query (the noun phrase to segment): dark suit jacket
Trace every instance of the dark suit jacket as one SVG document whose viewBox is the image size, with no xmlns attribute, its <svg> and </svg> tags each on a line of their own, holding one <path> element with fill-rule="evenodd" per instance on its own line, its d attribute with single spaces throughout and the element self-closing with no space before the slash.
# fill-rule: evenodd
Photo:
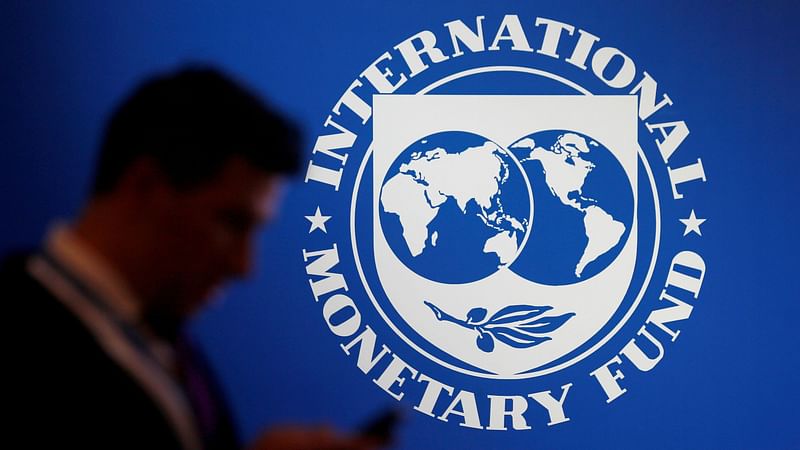
<svg viewBox="0 0 800 450">
<path fill-rule="evenodd" d="M 6 438 L 6 442 L 20 442 L 19 448 L 146 449 L 181 449 L 177 435 L 157 405 L 135 380 L 107 355 L 81 321 L 32 276 L 25 269 L 27 254 L 18 254 L 5 259 L 0 270 L 5 327 L 9 335 L 6 341 L 4 371 L 12 376 L 8 385 L 12 420 L 9 430 L 15 439 Z M 230 427 L 226 440 L 218 440 L 214 448 L 235 448 Z"/>
</svg>

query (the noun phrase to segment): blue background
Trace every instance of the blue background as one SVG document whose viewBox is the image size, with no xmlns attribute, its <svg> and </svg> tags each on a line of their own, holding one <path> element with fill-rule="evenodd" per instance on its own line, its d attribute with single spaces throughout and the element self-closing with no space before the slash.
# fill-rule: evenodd
<svg viewBox="0 0 800 450">
<path fill-rule="evenodd" d="M 554 18 L 588 30 L 627 53 L 671 94 L 674 109 L 688 124 L 692 133 L 679 151 L 702 157 L 709 181 L 702 188 L 702 253 L 710 269 L 692 318 L 680 324 L 681 338 L 666 345 L 666 357 L 652 372 L 630 379 L 629 392 L 608 406 L 600 395 L 580 405 L 570 422 L 549 428 L 537 422 L 531 431 L 516 433 L 477 432 L 411 413 L 399 430 L 397 448 L 800 448 L 800 433 L 796 424 L 799 368 L 797 326 L 800 309 L 795 262 L 799 254 L 796 207 L 799 191 L 795 174 L 800 164 L 794 131 L 798 121 L 797 19 L 800 8 L 796 2 L 676 1 L 668 2 L 475 2 L 239 2 L 234 4 L 199 1 L 75 2 L 5 1 L 0 8 L 0 146 L 0 181 L 3 211 L 0 251 L 37 244 L 53 218 L 74 216 L 86 192 L 101 129 L 107 113 L 140 77 L 189 61 L 212 61 L 238 75 L 305 126 L 310 145 L 335 101 L 366 65 L 398 42 L 423 29 L 439 29 L 444 22 L 460 18 L 469 23 L 477 14 L 495 18 L 513 12 L 530 21 L 535 16 Z M 372 383 L 338 347 L 309 292 L 300 251 L 308 230 L 309 190 L 297 183 L 286 199 L 282 216 L 262 235 L 260 266 L 251 283 L 234 287 L 225 302 L 211 307 L 193 324 L 225 382 L 242 435 L 252 439 L 263 426 L 280 422 L 328 422 L 348 431 L 394 401 Z"/>
</svg>

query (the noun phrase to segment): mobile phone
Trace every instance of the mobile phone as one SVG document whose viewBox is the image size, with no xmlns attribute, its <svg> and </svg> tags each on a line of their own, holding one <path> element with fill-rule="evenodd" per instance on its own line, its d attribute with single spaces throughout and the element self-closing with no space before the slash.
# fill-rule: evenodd
<svg viewBox="0 0 800 450">
<path fill-rule="evenodd" d="M 375 441 L 382 445 L 390 443 L 394 437 L 395 431 L 402 417 L 402 412 L 397 408 L 391 407 L 384 410 L 373 418 L 360 427 L 359 432 L 362 436 L 366 437 Z"/>
</svg>

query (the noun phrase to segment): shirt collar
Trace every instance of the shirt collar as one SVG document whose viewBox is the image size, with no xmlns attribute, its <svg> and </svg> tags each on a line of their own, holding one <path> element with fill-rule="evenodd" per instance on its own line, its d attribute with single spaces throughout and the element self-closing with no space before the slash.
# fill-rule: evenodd
<svg viewBox="0 0 800 450">
<path fill-rule="evenodd" d="M 71 273 L 83 282 L 96 293 L 100 301 L 104 302 L 110 309 L 122 319 L 132 323 L 140 323 L 142 316 L 142 304 L 119 273 L 104 258 L 91 248 L 67 225 L 63 223 L 57 223 L 50 229 L 45 240 L 45 247 L 49 253 L 68 269 Z"/>
</svg>

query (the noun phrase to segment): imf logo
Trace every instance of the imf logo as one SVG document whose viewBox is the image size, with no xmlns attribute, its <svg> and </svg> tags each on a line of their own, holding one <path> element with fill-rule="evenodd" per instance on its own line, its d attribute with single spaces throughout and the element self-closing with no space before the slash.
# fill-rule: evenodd
<svg viewBox="0 0 800 450">
<path fill-rule="evenodd" d="M 667 216 L 685 211 L 683 190 L 707 181 L 701 159 L 683 161 L 676 152 L 689 133 L 684 121 L 659 122 L 653 117 L 672 102 L 647 72 L 638 75 L 633 61 L 618 49 L 599 45 L 597 37 L 568 24 L 540 18 L 527 22 L 545 33 L 538 46 L 532 44 L 519 16 L 504 16 L 493 33 L 479 16 L 471 28 L 461 21 L 448 22 L 438 34 L 426 30 L 402 42 L 368 66 L 334 106 L 317 141 L 305 177 L 316 204 L 309 205 L 309 242 L 302 252 L 312 293 L 329 328 L 359 369 L 396 400 L 409 401 L 421 413 L 468 427 L 492 430 L 529 429 L 534 408 L 548 413 L 548 426 L 567 421 L 569 390 L 599 390 L 609 404 L 625 392 L 623 369 L 647 372 L 662 360 L 665 342 L 678 338 L 675 322 L 688 319 L 706 273 L 705 260 L 689 247 L 700 239 L 702 222 L 691 207 L 687 218 Z M 539 67 L 555 65 L 583 80 L 581 84 Z"/>
</svg>

